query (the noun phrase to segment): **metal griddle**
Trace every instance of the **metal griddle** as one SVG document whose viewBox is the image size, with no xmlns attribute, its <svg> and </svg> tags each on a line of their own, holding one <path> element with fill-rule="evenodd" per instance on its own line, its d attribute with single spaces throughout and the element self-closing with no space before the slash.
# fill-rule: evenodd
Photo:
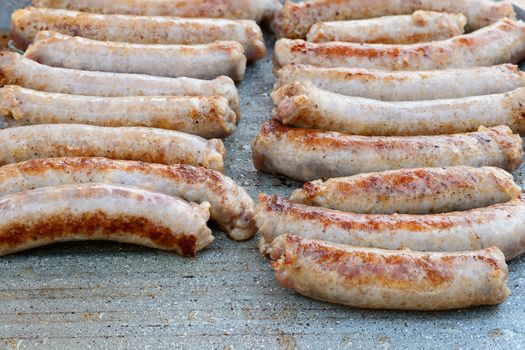
<svg viewBox="0 0 525 350">
<path fill-rule="evenodd" d="M 266 259 L 258 253 L 255 240 L 239 243 L 228 240 L 223 233 L 215 231 L 216 241 L 195 259 L 182 258 L 172 254 L 134 246 L 102 242 L 59 244 L 0 258 L 0 349 L 128 349 L 294 349 L 336 349 L 340 348 L 419 349 L 439 348 L 454 349 L 513 349 L 525 346 L 525 256 L 510 262 L 510 287 L 513 295 L 500 306 L 439 313 L 395 312 L 357 310 L 308 299 L 278 286 Z M 235 134 L 225 142 L 229 152 L 226 173 L 246 188 L 254 198 L 261 192 L 286 196 L 301 184 L 282 177 L 275 177 L 256 172 L 252 165 L 250 144 L 263 122 L 269 118 L 272 106 L 269 96 L 274 81 L 270 51 L 267 58 L 249 66 L 246 79 L 239 85 L 242 107 L 242 120 Z M 10 13 L 16 8 L 25 6 L 29 1 L 0 0 L 0 27 L 8 27 Z M 518 184 L 524 185 L 523 167 L 515 173 Z M 274 41 L 267 34 L 266 45 L 272 48 Z"/>
</svg>

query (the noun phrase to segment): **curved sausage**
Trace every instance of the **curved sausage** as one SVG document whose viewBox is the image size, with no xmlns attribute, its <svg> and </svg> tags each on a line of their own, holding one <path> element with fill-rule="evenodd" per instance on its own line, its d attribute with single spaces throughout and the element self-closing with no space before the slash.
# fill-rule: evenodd
<svg viewBox="0 0 525 350">
<path fill-rule="evenodd" d="M 346 96 L 320 89 L 309 81 L 291 83 L 283 88 L 279 95 L 284 97 L 275 109 L 274 118 L 284 124 L 297 127 L 336 131 L 349 134 L 371 136 L 408 136 L 450 134 L 475 131 L 481 126 L 491 127 L 501 125 L 507 125 L 516 133 L 525 132 L 525 88 L 519 88 L 510 92 L 499 94 L 440 100 L 400 102 L 388 102 L 358 97 Z"/>
<path fill-rule="evenodd" d="M 321 42 L 338 41 L 360 43 L 401 44 L 408 44 L 441 40 L 446 39 L 463 34 L 467 20 L 465 16 L 461 14 L 440 13 L 438 12 L 416 11 L 412 15 L 390 16 L 370 19 L 347 21 L 321 22 L 314 24 L 307 35 L 307 41 L 314 42 Z"/>
<path fill-rule="evenodd" d="M 286 0 L 283 8 L 276 17 L 273 26 L 278 38 L 305 38 L 312 25 L 319 22 L 349 20 L 397 15 L 410 14 L 418 10 L 455 13 L 462 13 L 468 18 L 467 30 L 471 31 L 484 27 L 504 17 L 515 18 L 516 14 L 511 3 L 507 1 L 496 2 L 488 0 L 371 0 L 352 0 L 348 1 L 334 0 L 312 0 L 295 3 L 290 0 Z"/>
<path fill-rule="evenodd" d="M 478 132 L 450 135 L 403 137 L 367 137 L 341 134 L 336 132 L 326 132 L 310 129 L 296 129 L 285 126 L 275 121 L 266 122 L 252 144 L 253 161 L 256 169 L 273 174 L 282 174 L 297 180 L 306 181 L 405 168 L 432 167 L 464 165 L 477 167 L 486 166 L 494 166 L 513 171 L 518 168 L 522 161 L 523 154 L 521 138 L 505 126 L 486 128 L 482 127 Z"/>
<path fill-rule="evenodd" d="M 169 77 L 186 77 L 202 79 L 213 79 L 222 75 L 228 76 L 235 81 L 241 81 L 244 77 L 246 66 L 246 58 L 242 47 L 239 43 L 231 41 L 217 42 L 199 45 L 153 45 L 110 42 L 99 41 L 49 32 L 40 32 L 26 51 L 24 56 L 46 65 L 57 67 L 84 70 L 123 73 L 130 73 Z"/>
<path fill-rule="evenodd" d="M 515 65 L 507 64 L 485 67 L 477 67 L 461 69 L 451 69 L 428 71 L 387 71 L 368 69 L 339 67 L 335 68 L 327 68 L 296 64 L 292 64 L 284 67 L 276 72 L 277 79 L 272 96 L 277 105 L 283 97 L 279 89 L 288 84 L 297 81 L 309 81 L 320 88 L 344 95 L 388 101 L 403 101 L 444 99 L 493 94 L 506 92 L 525 86 L 525 74 Z"/>
<path fill-rule="evenodd" d="M 106 0 L 33 0 L 33 6 L 52 8 L 61 8 L 89 12 L 111 14 L 117 13 L 133 15 L 156 16 L 197 17 L 243 19 L 250 19 L 260 22 L 264 20 L 273 18 L 276 12 L 280 10 L 282 6 L 278 0 L 194 0 L 190 1 L 184 0 L 113 0 L 110 2 Z"/>
<path fill-rule="evenodd" d="M 191 45 L 212 43 L 216 41 L 235 41 L 240 43 L 244 48 L 249 61 L 265 58 L 266 50 L 261 29 L 254 21 L 246 20 L 215 19 L 205 18 L 186 18 L 116 15 L 102 15 L 73 11 L 29 7 L 15 11 L 12 15 L 12 35 L 15 45 L 23 50 L 32 42 L 39 31 L 44 30 L 53 31 L 68 35 L 103 41 L 126 42 L 141 44 L 168 44 Z"/>
<path fill-rule="evenodd" d="M 509 201 L 521 193 L 521 189 L 514 181 L 512 175 L 501 169 L 492 167 L 477 168 L 462 166 L 456 167 L 405 169 L 374 173 L 357 175 L 350 177 L 329 179 L 325 182 L 319 180 L 305 184 L 303 189 L 295 190 L 290 197 L 291 202 L 362 214 L 424 214 L 471 210 Z"/>
<path fill-rule="evenodd" d="M 16 125 L 55 124 L 85 124 L 110 127 L 119 126 L 140 126 L 175 130 L 197 135 L 208 139 L 226 137 L 232 134 L 236 126 L 236 116 L 229 106 L 226 98 L 207 96 L 196 97 L 182 96 L 163 96 L 103 97 L 81 96 L 41 92 L 27 89 L 17 86 L 6 86 L 0 89 L 0 116 L 7 117 L 6 122 Z"/>
<path fill-rule="evenodd" d="M 418 251 L 443 252 L 466 251 L 481 249 L 496 246 L 504 253 L 508 261 L 525 253 L 525 194 L 521 194 L 508 202 L 468 211 L 423 215 L 399 214 L 394 215 L 370 214 L 358 214 L 296 204 L 277 197 L 260 196 L 255 218 L 258 229 L 264 240 L 260 246 L 262 250 L 277 237 L 283 234 L 294 233 L 309 239 L 318 239 L 336 243 L 386 249 L 402 249 L 406 248 Z"/>
<path fill-rule="evenodd" d="M 171 78 L 157 77 L 145 75 L 98 72 L 49 67 L 38 63 L 13 52 L 0 52 L 0 86 L 7 85 L 18 85 L 35 90 L 68 94 L 110 97 L 129 96 L 222 96 L 227 98 L 232 109 L 240 117 L 240 106 L 238 92 L 234 83 L 231 78 L 224 76 L 219 77 L 213 80 L 201 80 L 183 77 L 179 78 Z"/>
<path fill-rule="evenodd" d="M 181 255 L 193 256 L 214 241 L 211 231 L 206 225 L 209 215 L 209 204 L 191 204 L 176 198 L 135 188 L 100 184 L 85 184 L 43 188 L 7 195 L 0 198 L 0 255 L 4 255 L 59 242 L 85 240 L 106 240 L 137 244 L 153 248 L 176 252 Z"/>
<path fill-rule="evenodd" d="M 105 157 L 113 159 L 133 160 L 164 164 L 187 164 L 201 166 L 220 171 L 224 170 L 224 159 L 226 155 L 226 151 L 222 141 L 217 139 L 209 140 L 180 132 L 149 128 L 133 127 L 121 127 L 115 128 L 73 124 L 45 124 L 39 125 L 16 127 L 0 130 L 0 165 L 14 163 L 32 159 L 55 157 Z"/>
<path fill-rule="evenodd" d="M 276 42 L 274 56 L 274 68 L 278 69 L 286 65 L 294 63 L 308 64 L 326 67 L 347 67 L 370 68 L 389 70 L 424 70 L 454 68 L 463 68 L 479 66 L 487 66 L 505 63 L 517 63 L 525 58 L 525 22 L 508 19 L 502 19 L 494 24 L 472 33 L 441 41 L 404 45 L 365 44 L 337 42 L 321 43 L 312 43 L 301 40 L 280 39 Z"/>
<path fill-rule="evenodd" d="M 210 211 L 212 219 L 234 240 L 245 240 L 253 237 L 256 231 L 253 219 L 255 208 L 254 202 L 244 189 L 238 185 L 230 178 L 216 171 L 180 164 L 168 166 L 167 165 L 130 161 L 113 160 L 104 158 L 71 158 L 36 159 L 0 167 L 0 196 L 29 190 L 35 188 L 80 183 L 101 183 L 141 187 L 147 190 L 181 198 L 187 201 L 201 203 L 207 202 L 211 204 Z"/>
<path fill-rule="evenodd" d="M 507 286 L 508 269 L 502 253 L 496 248 L 490 248 L 480 251 L 452 253 L 425 253 L 406 251 L 393 251 L 346 246 L 319 241 L 308 240 L 293 236 L 282 236 L 274 242 L 272 256 L 275 261 L 272 265 L 277 280 L 283 287 L 292 289 L 298 293 L 320 300 L 353 307 L 377 309 L 414 310 L 424 311 L 458 309 L 484 305 L 494 305 L 502 303 L 511 293 Z"/>
</svg>

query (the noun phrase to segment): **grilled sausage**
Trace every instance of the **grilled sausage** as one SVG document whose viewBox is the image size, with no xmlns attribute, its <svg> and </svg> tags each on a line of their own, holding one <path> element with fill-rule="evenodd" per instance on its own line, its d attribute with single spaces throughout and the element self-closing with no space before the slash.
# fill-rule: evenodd
<svg viewBox="0 0 525 350">
<path fill-rule="evenodd" d="M 513 180 L 512 175 L 501 169 L 492 167 L 475 168 L 462 166 L 456 167 L 405 169 L 358 175 L 350 177 L 329 179 L 325 182 L 319 180 L 305 184 L 303 189 L 295 190 L 290 197 L 291 202 L 362 214 L 424 214 L 471 210 L 509 201 L 521 193 L 521 189 Z"/>
<path fill-rule="evenodd" d="M 515 133 L 525 132 L 525 88 L 519 88 L 510 92 L 499 94 L 440 100 L 399 102 L 387 102 L 358 97 L 345 96 L 318 88 L 309 81 L 291 83 L 281 89 L 286 91 L 278 94 L 284 97 L 275 110 L 274 118 L 285 124 L 297 127 L 337 131 L 350 134 L 370 136 L 408 136 L 449 134 L 475 131 L 481 126 L 508 125 Z"/>
<path fill-rule="evenodd" d="M 337 42 L 323 43 L 312 43 L 301 40 L 280 39 L 276 42 L 274 57 L 274 67 L 278 69 L 288 64 L 297 63 L 328 67 L 345 67 L 374 68 L 388 70 L 421 70 L 486 66 L 504 63 L 517 63 L 525 58 L 525 22 L 503 19 L 494 24 L 472 33 L 441 41 L 404 45 L 365 44 Z"/>
<path fill-rule="evenodd" d="M 294 39 L 305 38 L 311 26 L 318 22 L 348 20 L 386 16 L 409 14 L 419 10 L 455 13 L 462 13 L 468 18 L 467 30 L 471 31 L 484 27 L 504 17 L 515 18 L 516 14 L 511 3 L 507 1 L 497 2 L 486 0 L 400 0 L 395 1 L 389 0 L 372 1 L 368 0 L 312 0 L 296 3 L 286 0 L 284 7 L 276 17 L 273 26 L 278 37 L 285 37 Z"/>
<path fill-rule="evenodd" d="M 336 132 L 326 132 L 309 129 L 296 129 L 285 126 L 275 121 L 270 121 L 264 124 L 259 134 L 255 139 L 252 146 L 253 159 L 256 169 L 273 174 L 281 174 L 302 181 L 348 176 L 357 174 L 405 168 L 432 167 L 464 165 L 477 167 L 486 166 L 494 166 L 513 171 L 521 164 L 523 155 L 521 138 L 505 126 L 488 128 L 481 127 L 478 132 L 463 134 L 432 136 L 402 137 L 367 137 L 341 134 Z"/>
<path fill-rule="evenodd" d="M 0 198 L 0 256 L 58 242 L 85 240 L 106 240 L 144 245 L 148 247 L 172 251 L 191 257 L 214 241 L 211 231 L 206 225 L 209 218 L 209 203 L 191 204 L 173 197 L 136 188 L 99 184 L 85 184 L 48 187 L 7 195 Z"/>
<path fill-rule="evenodd" d="M 275 261 L 272 265 L 278 282 L 284 287 L 313 298 L 333 303 L 362 308 L 430 311 L 466 308 L 482 305 L 495 305 L 503 302 L 511 293 L 507 285 L 508 269 L 502 253 L 496 248 L 489 248 L 481 251 L 450 253 L 426 253 L 406 251 L 392 251 L 339 245 L 325 242 L 302 239 L 296 236 L 282 236 L 273 243 L 272 256 Z"/>
<path fill-rule="evenodd" d="M 207 138 L 227 137 L 232 134 L 236 126 L 236 116 L 229 106 L 225 98 L 208 96 L 204 97 L 170 96 L 144 97 L 140 96 L 128 97 L 100 97 L 69 95 L 35 91 L 16 86 L 6 86 L 0 89 L 0 116 L 7 117 L 6 121 L 13 125 L 54 124 L 58 123 L 69 124 L 85 124 L 103 126 L 139 126 L 159 128 L 181 131 Z"/>
<path fill-rule="evenodd" d="M 69 94 L 110 97 L 127 96 L 222 96 L 227 98 L 231 107 L 240 116 L 239 97 L 234 83 L 229 77 L 223 76 L 210 81 L 182 77 L 178 78 L 167 78 L 144 75 L 85 71 L 50 67 L 39 63 L 12 52 L 0 52 L 0 86 L 12 84 L 36 90 Z"/>
<path fill-rule="evenodd" d="M 496 246 L 505 254 L 506 259 L 510 260 L 525 253 L 525 194 L 520 194 L 511 201 L 469 211 L 422 215 L 400 214 L 393 215 L 369 214 L 358 214 L 296 204 L 277 197 L 260 196 L 255 218 L 257 227 L 263 238 L 260 247 L 264 252 L 265 244 L 271 243 L 274 239 L 283 234 L 293 233 L 309 239 L 318 239 L 336 243 L 386 249 L 401 249 L 406 248 L 418 251 L 447 252 L 476 250 Z"/>
<path fill-rule="evenodd" d="M 28 8 L 15 11 L 12 15 L 12 35 L 15 45 L 23 50 L 31 43 L 40 30 L 47 30 L 73 36 L 79 36 L 91 39 L 103 41 L 128 42 L 142 44 L 175 44 L 190 45 L 211 43 L 215 41 L 236 41 L 242 44 L 249 60 L 257 60 L 265 57 L 266 50 L 261 29 L 254 21 L 246 20 L 213 19 L 207 18 L 194 19 L 167 17 L 136 16 L 122 15 L 100 15 L 73 11 L 38 8 Z"/>
<path fill-rule="evenodd" d="M 478 67 L 462 69 L 451 69 L 428 71 L 388 71 L 353 68 L 325 68 L 299 64 L 285 66 L 276 73 L 277 79 L 272 96 L 277 105 L 283 97 L 279 91 L 280 88 L 294 81 L 309 81 L 320 88 L 344 95 L 369 98 L 378 100 L 393 101 L 433 100 L 503 93 L 525 86 L 525 74 L 514 65 L 507 64 L 485 67 Z"/>
<path fill-rule="evenodd" d="M 117 128 L 72 124 L 45 124 L 39 125 L 16 127 L 0 130 L 0 165 L 14 163 L 32 159 L 55 157 L 105 157 L 113 159 L 134 160 L 165 164 L 187 164 L 201 166 L 220 171 L 224 169 L 225 148 L 221 140 L 215 139 L 208 141 L 197 136 L 186 134 L 181 132 L 158 129 L 135 127 L 121 127 Z"/>
<path fill-rule="evenodd" d="M 244 55 L 242 46 L 236 42 L 217 42 L 209 44 L 195 45 L 153 45 L 107 42 L 99 41 L 49 32 L 40 32 L 35 39 L 34 43 L 29 46 L 24 56 L 40 63 L 55 67 L 94 71 L 145 74 L 168 77 L 186 77 L 202 79 L 212 79 L 222 75 L 226 75 L 237 81 L 243 80 L 246 68 L 246 59 Z"/>
<path fill-rule="evenodd" d="M 0 167 L 0 196 L 29 190 L 34 188 L 83 183 L 101 183 L 141 187 L 147 190 L 181 198 L 190 202 L 204 203 L 209 201 L 212 219 L 233 239 L 238 240 L 250 239 L 255 233 L 255 228 L 253 220 L 255 206 L 251 198 L 242 187 L 238 186 L 232 179 L 216 171 L 180 164 L 171 166 L 139 162 L 114 160 L 103 158 L 52 158 L 50 159 L 36 159 Z"/>
<path fill-rule="evenodd" d="M 465 16 L 461 14 L 455 14 L 420 11 L 416 11 L 412 15 L 390 16 L 371 19 L 348 21 L 322 22 L 313 25 L 310 30 L 307 36 L 307 41 L 314 42 L 322 42 L 337 41 L 361 43 L 402 44 L 408 44 L 441 40 L 446 39 L 463 34 L 467 21 Z"/>
<path fill-rule="evenodd" d="M 33 6 L 52 8 L 62 8 L 81 11 L 110 14 L 121 13 L 133 15 L 158 16 L 197 17 L 220 18 L 243 19 L 250 19 L 260 22 L 274 17 L 275 13 L 283 7 L 278 0 L 194 0 L 190 1 L 184 0 L 114 0 L 110 2 L 106 0 L 33 0 Z"/>
</svg>

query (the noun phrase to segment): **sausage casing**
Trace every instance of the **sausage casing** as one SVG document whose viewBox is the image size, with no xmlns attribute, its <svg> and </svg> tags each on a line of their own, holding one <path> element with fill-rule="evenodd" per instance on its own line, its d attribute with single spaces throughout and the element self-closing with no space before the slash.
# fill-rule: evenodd
<svg viewBox="0 0 525 350">
<path fill-rule="evenodd" d="M 344 95 L 369 98 L 378 100 L 391 101 L 434 100 L 503 93 L 525 86 L 525 75 L 516 65 L 507 64 L 485 67 L 477 67 L 461 69 L 451 69 L 428 71 L 387 71 L 368 69 L 339 67 L 335 68 L 316 67 L 308 65 L 294 64 L 284 67 L 276 72 L 277 79 L 272 96 L 276 104 L 283 98 L 279 89 L 287 84 L 297 81 L 309 81 L 320 88 Z"/>
<path fill-rule="evenodd" d="M 275 121 L 269 121 L 263 125 L 260 132 L 253 142 L 252 147 L 253 159 L 256 169 L 273 174 L 282 174 L 301 181 L 307 181 L 404 168 L 434 167 L 464 165 L 477 167 L 486 166 L 494 166 L 513 171 L 521 164 L 523 155 L 521 138 L 513 133 L 507 126 L 488 128 L 483 127 L 477 132 L 462 134 L 430 136 L 398 137 L 371 137 L 348 135 L 335 132 L 326 132 L 310 129 L 296 129 L 285 126 Z"/>
<path fill-rule="evenodd" d="M 354 0 L 350 1 L 332 0 L 312 0 L 295 3 L 290 0 L 286 0 L 283 8 L 276 17 L 273 26 L 278 37 L 297 38 L 305 38 L 311 26 L 318 22 L 348 20 L 407 14 L 411 14 L 417 10 L 423 10 L 440 12 L 461 13 L 467 17 L 468 21 L 467 29 L 471 31 L 484 27 L 504 17 L 515 18 L 516 14 L 511 3 L 506 1 L 496 2 L 488 0 L 378 0 Z"/>
<path fill-rule="evenodd" d="M 222 96 L 227 98 L 232 109 L 240 116 L 240 108 L 238 92 L 232 79 L 223 75 L 213 80 L 202 80 L 183 77 L 179 78 L 169 78 L 144 75 L 101 72 L 56 68 L 40 64 L 13 52 L 0 52 L 0 86 L 7 85 L 16 85 L 35 90 L 76 95 L 101 96 L 106 97 L 133 96 Z"/>
<path fill-rule="evenodd" d="M 308 240 L 293 236 L 281 236 L 273 243 L 272 256 L 275 261 L 272 265 L 278 282 L 284 287 L 292 289 L 301 294 L 325 301 L 360 308 L 414 310 L 424 311 L 457 309 L 485 305 L 493 305 L 501 303 L 511 294 L 507 286 L 508 269 L 502 253 L 496 248 L 490 248 L 480 251 L 452 253 L 425 253 L 406 251 L 392 251 L 339 245 L 327 242 Z"/>
<path fill-rule="evenodd" d="M 246 19 L 251 19 L 259 22 L 271 18 L 283 7 L 278 0 L 194 0 L 190 1 L 184 0 L 113 0 L 110 2 L 106 0 L 33 0 L 33 6 L 52 8 L 62 8 L 88 12 L 112 14 L 117 13 L 121 13 L 133 15 L 154 16 L 198 17 L 217 18 Z"/>
<path fill-rule="evenodd" d="M 441 13 L 428 11 L 416 11 L 411 15 L 391 16 L 361 20 L 345 21 L 323 22 L 317 23 L 312 26 L 307 36 L 307 41 L 314 42 L 322 42 L 337 41 L 361 43 L 400 44 L 409 44 L 423 42 L 428 42 L 446 39 L 463 34 L 467 20 L 465 16 L 461 14 Z"/>
<path fill-rule="evenodd" d="M 303 189 L 295 190 L 290 197 L 291 202 L 362 214 L 427 214 L 469 210 L 488 206 L 509 201 L 521 193 L 521 189 L 514 181 L 512 175 L 501 169 L 492 167 L 472 168 L 474 167 L 456 166 L 458 167 L 405 169 L 374 173 L 357 175 L 350 177 L 329 179 L 325 182 L 319 180 L 305 184 Z"/>
<path fill-rule="evenodd" d="M 186 18 L 116 15 L 101 15 L 81 12 L 40 8 L 27 8 L 15 11 L 12 15 L 12 36 L 15 44 L 19 49 L 24 49 L 33 41 L 40 30 L 47 30 L 73 36 L 79 36 L 91 39 L 103 41 L 125 42 L 141 44 L 169 44 L 190 45 L 211 43 L 217 41 L 237 41 L 244 47 L 248 60 L 257 60 L 265 57 L 266 50 L 261 29 L 254 21 L 246 20 L 213 19 L 207 18 Z"/>
<path fill-rule="evenodd" d="M 104 158 L 71 158 L 36 159 L 0 167 L 0 196 L 29 190 L 34 188 L 83 183 L 100 183 L 140 187 L 147 190 L 181 198 L 189 202 L 210 203 L 210 212 L 213 219 L 233 240 L 244 240 L 253 237 L 255 230 L 253 219 L 255 208 L 254 202 L 244 189 L 238 185 L 230 178 L 216 171 L 182 164 L 170 165 L 155 164 L 132 161 L 113 160 Z"/>
<path fill-rule="evenodd" d="M 122 97 L 105 97 L 83 96 L 43 92 L 27 89 L 17 86 L 6 86 L 0 89 L 0 116 L 6 117 L 5 122 L 12 125 L 59 124 L 84 124 L 113 127 L 120 126 L 140 126 L 175 130 L 197 135 L 208 139 L 226 137 L 232 134 L 236 126 L 236 116 L 229 106 L 226 98 L 209 96 L 192 97 L 186 96 L 144 96 Z"/>
<path fill-rule="evenodd" d="M 488 66 L 505 63 L 517 63 L 525 58 L 525 23 L 521 21 L 515 21 L 507 18 L 472 33 L 440 41 L 407 45 L 367 44 L 338 42 L 318 43 L 313 43 L 300 40 L 280 39 L 276 43 L 274 55 L 274 68 L 278 69 L 286 65 L 294 63 L 308 64 L 326 67 L 346 67 L 373 68 L 387 70 L 424 70 Z"/>
<path fill-rule="evenodd" d="M 450 134 L 475 131 L 481 126 L 491 127 L 501 125 L 507 125 L 515 132 L 520 133 L 525 131 L 525 122 L 523 116 L 525 112 L 525 88 L 520 88 L 506 93 L 462 98 L 424 101 L 390 102 L 342 95 L 321 89 L 310 82 L 305 81 L 288 84 L 277 95 L 284 97 L 275 109 L 274 118 L 287 125 L 298 127 L 342 132 L 349 134 L 371 136 L 408 136 Z"/>
<path fill-rule="evenodd" d="M 399 214 L 394 215 L 366 214 L 358 214 L 296 204 L 277 197 L 260 196 L 255 218 L 257 227 L 263 238 L 260 247 L 263 252 L 266 244 L 270 243 L 277 237 L 283 234 L 293 233 L 309 239 L 316 239 L 343 244 L 386 249 L 402 249 L 406 248 L 418 251 L 443 252 L 468 251 L 497 246 L 505 255 L 506 259 L 510 260 L 525 253 L 525 230 L 524 226 L 525 208 L 525 194 L 521 194 L 510 201 L 468 211 L 423 215 Z"/>
<path fill-rule="evenodd" d="M 37 125 L 16 127 L 0 130 L 0 165 L 15 163 L 31 159 L 58 157 L 105 157 L 113 159 L 133 160 L 164 164 L 187 164 L 206 167 L 215 170 L 222 171 L 224 167 L 224 159 L 226 155 L 226 151 L 222 141 L 217 139 L 207 140 L 200 137 L 180 132 L 159 129 L 136 127 L 103 127 L 74 124 L 45 124 Z"/>
<path fill-rule="evenodd" d="M 193 256 L 214 241 L 211 231 L 206 225 L 209 217 L 209 204 L 191 204 L 174 197 L 130 187 L 98 184 L 85 184 L 48 187 L 7 195 L 0 198 L 0 256 L 58 242 L 84 240 L 106 240 L 143 245 L 149 247 L 177 252 L 182 255 Z"/>
<path fill-rule="evenodd" d="M 246 68 L 246 58 L 242 47 L 239 43 L 232 41 L 222 41 L 209 44 L 193 45 L 154 45 L 99 41 L 49 32 L 40 32 L 23 55 L 40 63 L 55 67 L 94 71 L 143 74 L 167 77 L 187 77 L 201 79 L 213 79 L 224 74 L 236 81 L 243 80 Z"/>
</svg>

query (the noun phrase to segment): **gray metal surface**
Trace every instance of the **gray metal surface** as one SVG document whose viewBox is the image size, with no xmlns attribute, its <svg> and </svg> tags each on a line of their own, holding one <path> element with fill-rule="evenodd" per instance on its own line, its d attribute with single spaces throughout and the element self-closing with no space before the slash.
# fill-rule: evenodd
<svg viewBox="0 0 525 350">
<path fill-rule="evenodd" d="M 387 349 L 476 349 L 483 348 L 514 349 L 525 347 L 525 256 L 510 263 L 510 285 L 513 295 L 500 306 L 461 311 L 435 313 L 391 312 L 356 310 L 324 303 L 302 297 L 278 286 L 266 259 L 258 254 L 255 240 L 238 244 L 229 240 L 220 232 L 216 232 L 217 241 L 195 259 L 187 259 L 166 253 L 133 246 L 99 242 L 62 244 L 0 258 L 0 349 L 125 349 L 169 349 L 178 348 L 209 349 L 336 349 L 340 348 Z M 226 142 L 229 153 L 226 173 L 248 189 L 254 198 L 261 192 L 287 195 L 299 184 L 281 177 L 269 176 L 255 172 L 251 160 L 250 143 L 264 121 L 269 118 L 271 107 L 269 95 L 273 81 L 270 53 L 265 60 L 250 66 L 245 81 L 240 84 L 243 116 L 237 132 Z M 0 19 L 7 22 L 6 0 L 0 0 Z M 523 185 L 523 173 L 517 172 L 517 180 Z"/>
</svg>

